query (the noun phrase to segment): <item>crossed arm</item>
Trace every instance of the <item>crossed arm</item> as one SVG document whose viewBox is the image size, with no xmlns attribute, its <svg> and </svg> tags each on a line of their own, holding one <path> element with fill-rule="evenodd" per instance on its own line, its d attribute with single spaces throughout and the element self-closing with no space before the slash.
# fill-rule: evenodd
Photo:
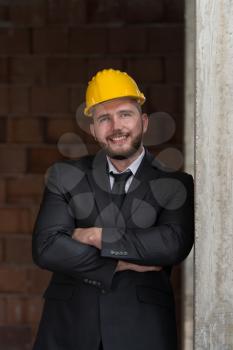
<svg viewBox="0 0 233 350">
<path fill-rule="evenodd" d="M 193 241 L 193 190 L 191 177 L 186 177 L 187 199 L 185 205 L 175 210 L 163 209 L 156 226 L 146 229 L 127 229 L 124 233 L 115 228 L 102 228 L 92 227 L 84 229 L 75 227 L 75 220 L 71 214 L 68 202 L 58 176 L 59 172 L 55 163 L 49 176 L 49 184 L 45 189 L 42 201 L 34 229 L 32 251 L 34 262 L 42 268 L 55 272 L 60 272 L 81 279 L 88 278 L 100 281 L 106 289 L 110 288 L 115 272 L 129 269 L 140 272 L 161 270 L 161 266 L 169 266 L 180 262 L 187 256 L 192 247 Z M 127 254 L 119 257 L 110 254 L 115 250 L 127 252 Z M 176 201 L 177 195 L 171 200 Z M 106 240 L 105 237 L 112 238 Z"/>
<path fill-rule="evenodd" d="M 101 250 L 102 244 L 102 228 L 96 227 L 92 227 L 88 228 L 77 228 L 73 231 L 72 238 L 84 244 L 89 245 Z M 118 261 L 115 272 L 116 271 L 132 270 L 138 272 L 161 271 L 162 267 L 160 266 L 148 266 L 140 265 L 121 260 L 118 260 Z"/>
</svg>

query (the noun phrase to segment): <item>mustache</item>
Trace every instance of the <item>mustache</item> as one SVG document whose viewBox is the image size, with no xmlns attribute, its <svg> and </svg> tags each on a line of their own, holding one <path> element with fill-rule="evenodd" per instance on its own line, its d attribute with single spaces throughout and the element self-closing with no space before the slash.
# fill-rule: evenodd
<svg viewBox="0 0 233 350">
<path fill-rule="evenodd" d="M 112 134 L 107 137 L 108 138 L 120 137 L 124 136 L 128 136 L 129 134 L 130 133 L 116 132 Z"/>
</svg>

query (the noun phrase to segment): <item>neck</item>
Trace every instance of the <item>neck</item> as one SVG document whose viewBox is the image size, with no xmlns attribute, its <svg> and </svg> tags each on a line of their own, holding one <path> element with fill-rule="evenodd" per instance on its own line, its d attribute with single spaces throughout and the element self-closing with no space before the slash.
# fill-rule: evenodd
<svg viewBox="0 0 233 350">
<path fill-rule="evenodd" d="M 118 159 L 109 158 L 111 162 L 114 166 L 119 172 L 122 172 L 128 168 L 133 161 L 137 159 L 142 152 L 143 150 L 143 146 L 141 146 L 137 151 L 136 153 L 135 153 L 130 157 L 126 159 L 116 160 Z"/>
</svg>

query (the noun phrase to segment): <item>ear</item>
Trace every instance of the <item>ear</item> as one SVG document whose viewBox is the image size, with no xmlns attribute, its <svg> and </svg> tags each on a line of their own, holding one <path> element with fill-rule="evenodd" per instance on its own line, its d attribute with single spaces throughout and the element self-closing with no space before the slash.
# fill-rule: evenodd
<svg viewBox="0 0 233 350">
<path fill-rule="evenodd" d="M 145 133 L 146 132 L 148 127 L 149 121 L 148 115 L 145 113 L 142 114 L 143 129 L 143 133 Z"/>
<path fill-rule="evenodd" d="M 95 132 L 94 127 L 94 123 L 91 123 L 90 126 L 90 132 L 94 139 L 96 140 Z"/>
</svg>

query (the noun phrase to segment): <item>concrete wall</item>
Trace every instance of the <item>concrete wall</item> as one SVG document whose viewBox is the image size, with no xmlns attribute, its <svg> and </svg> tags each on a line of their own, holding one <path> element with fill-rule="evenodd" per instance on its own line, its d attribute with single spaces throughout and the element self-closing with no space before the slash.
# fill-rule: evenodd
<svg viewBox="0 0 233 350">
<path fill-rule="evenodd" d="M 185 3 L 185 93 L 185 103 L 184 126 L 184 144 L 185 170 L 194 176 L 194 147 L 195 135 L 194 131 L 195 123 L 195 0 L 186 0 Z M 194 315 L 194 307 L 193 303 L 194 295 L 194 267 L 193 260 L 194 258 L 193 249 L 184 264 L 182 272 L 183 277 L 182 296 L 183 294 L 182 303 L 182 311 L 183 343 L 183 350 L 193 350 L 193 327 L 194 323 L 193 319 Z"/>
<path fill-rule="evenodd" d="M 195 350 L 228 350 L 233 349 L 233 270 L 232 266 L 233 256 L 233 110 L 233 24 L 233 2 L 229 0 L 196 0 L 196 23 L 197 27 L 196 46 L 196 80 L 197 86 L 196 109 L 196 236 L 195 263 Z"/>
</svg>

